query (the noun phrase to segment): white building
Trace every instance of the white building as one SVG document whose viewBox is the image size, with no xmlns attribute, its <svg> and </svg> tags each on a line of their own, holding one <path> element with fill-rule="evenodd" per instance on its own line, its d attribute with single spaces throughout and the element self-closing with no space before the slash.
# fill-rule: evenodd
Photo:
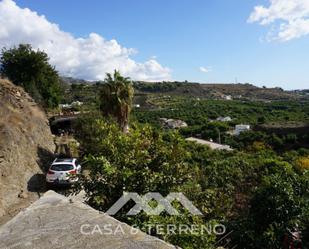
<svg viewBox="0 0 309 249">
<path fill-rule="evenodd" d="M 219 117 L 215 120 L 218 121 L 224 122 L 228 122 L 232 121 L 232 118 L 229 116 L 225 116 L 227 117 Z"/>
<path fill-rule="evenodd" d="M 76 107 L 84 105 L 82 104 L 84 103 L 79 101 L 75 101 L 70 104 L 59 104 L 59 107 L 62 109 L 69 109 L 73 107 Z"/>
<path fill-rule="evenodd" d="M 235 126 L 234 134 L 238 136 L 241 132 L 248 131 L 250 130 L 250 125 L 244 124 L 240 124 Z"/>
<path fill-rule="evenodd" d="M 82 106 L 83 104 L 84 103 L 79 101 L 75 101 L 71 103 L 71 106 Z"/>
</svg>

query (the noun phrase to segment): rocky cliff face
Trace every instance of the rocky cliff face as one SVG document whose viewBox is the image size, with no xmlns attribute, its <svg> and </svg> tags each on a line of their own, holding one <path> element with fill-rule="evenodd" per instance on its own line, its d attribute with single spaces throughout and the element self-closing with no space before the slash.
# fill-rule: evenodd
<svg viewBox="0 0 309 249">
<path fill-rule="evenodd" d="M 8 213 L 12 207 L 38 190 L 36 182 L 43 178 L 43 170 L 46 159 L 51 156 L 54 149 L 53 138 L 49 128 L 48 121 L 44 113 L 36 104 L 28 94 L 24 92 L 22 88 L 16 86 L 6 80 L 0 79 L 0 217 Z"/>
</svg>

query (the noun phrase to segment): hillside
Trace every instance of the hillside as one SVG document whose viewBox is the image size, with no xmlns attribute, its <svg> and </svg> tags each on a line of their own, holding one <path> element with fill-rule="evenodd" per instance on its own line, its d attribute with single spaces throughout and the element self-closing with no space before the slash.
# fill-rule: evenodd
<svg viewBox="0 0 309 249">
<path fill-rule="evenodd" d="M 270 100 L 288 100 L 305 99 L 307 96 L 296 91 L 285 91 L 280 88 L 267 88 L 265 87 L 261 88 L 247 83 L 243 84 L 236 84 L 200 83 L 178 82 L 149 83 L 143 82 L 135 82 L 135 89 L 140 93 L 163 93 L 173 95 L 218 99 L 229 99 L 230 96 L 232 99 L 257 100 L 267 101 Z"/>
<path fill-rule="evenodd" d="M 35 188 L 36 182 L 42 179 L 43 168 L 45 167 L 45 162 L 54 150 L 53 138 L 49 128 L 47 119 L 44 113 L 22 88 L 16 86 L 6 80 L 0 79 L 0 217 L 4 215 L 12 213 L 25 199 L 35 196 L 40 190 Z"/>
<path fill-rule="evenodd" d="M 135 92 L 137 96 L 141 96 L 151 94 L 161 94 L 179 96 L 204 98 L 215 99 L 226 99 L 230 97 L 234 99 L 257 101 L 295 100 L 302 100 L 309 99 L 309 96 L 306 90 L 300 91 L 301 90 L 290 91 L 286 91 L 280 88 L 274 88 L 258 87 L 248 83 L 243 84 L 205 83 L 183 82 L 147 82 L 135 81 L 134 84 Z M 98 86 L 95 82 L 91 82 L 83 80 L 65 77 L 67 78 L 62 78 L 64 83 L 74 88 L 74 92 L 70 93 L 69 98 L 77 97 L 80 100 L 87 100 L 96 95 Z"/>
</svg>

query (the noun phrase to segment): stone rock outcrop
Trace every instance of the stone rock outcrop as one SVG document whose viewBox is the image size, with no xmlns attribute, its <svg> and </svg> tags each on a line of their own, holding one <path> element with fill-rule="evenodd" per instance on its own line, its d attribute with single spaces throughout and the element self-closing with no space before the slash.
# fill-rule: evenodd
<svg viewBox="0 0 309 249">
<path fill-rule="evenodd" d="M 0 248 L 29 249 L 41 249 L 50 248 L 65 249 L 69 248 L 80 249 L 152 249 L 167 249 L 178 248 L 163 241 L 135 229 L 124 223 L 122 223 L 107 215 L 94 209 L 80 201 L 63 196 L 52 191 L 48 191 L 38 200 L 29 207 L 21 212 L 11 220 L 0 228 Z"/>
<path fill-rule="evenodd" d="M 49 126 L 48 121 L 45 114 L 25 91 L 21 88 L 16 86 L 7 80 L 0 79 L 0 217 L 9 213 L 19 202 L 24 201 L 30 195 L 39 190 L 38 181 L 44 179 L 43 169 L 54 151 L 54 144 L 52 135 Z"/>
</svg>

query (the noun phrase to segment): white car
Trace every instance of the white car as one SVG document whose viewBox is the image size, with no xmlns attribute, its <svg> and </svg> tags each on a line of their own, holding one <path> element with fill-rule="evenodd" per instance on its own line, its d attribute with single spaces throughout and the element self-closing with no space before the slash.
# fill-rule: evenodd
<svg viewBox="0 0 309 249">
<path fill-rule="evenodd" d="M 53 161 L 46 175 L 46 180 L 47 184 L 52 185 L 69 185 L 78 180 L 77 174 L 81 174 L 81 166 L 77 160 L 78 159 L 72 158 L 58 158 Z"/>
</svg>

